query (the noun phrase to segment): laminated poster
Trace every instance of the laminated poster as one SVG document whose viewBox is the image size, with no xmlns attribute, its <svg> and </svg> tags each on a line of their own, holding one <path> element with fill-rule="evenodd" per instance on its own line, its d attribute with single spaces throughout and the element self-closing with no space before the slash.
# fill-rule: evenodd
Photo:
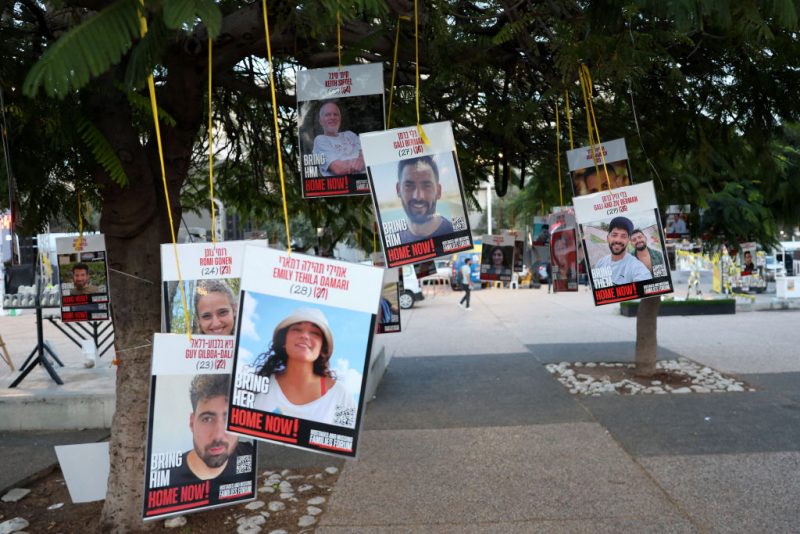
<svg viewBox="0 0 800 534">
<path fill-rule="evenodd" d="M 305 70 L 301 70 L 297 76 L 298 120 L 302 192 L 304 198 L 327 197 L 369 194 L 364 157 L 359 138 L 359 134 L 385 129 L 383 67 L 381 63 Z"/>
<path fill-rule="evenodd" d="M 61 321 L 68 322 L 108 320 L 110 302 L 108 286 L 108 274 L 105 242 L 103 234 L 56 238 L 56 251 L 58 264 L 61 295 Z"/>
<path fill-rule="evenodd" d="M 667 238 L 672 239 L 679 239 L 688 238 L 690 233 L 689 226 L 689 215 L 691 211 L 691 205 L 667 205 L 665 232 Z"/>
<path fill-rule="evenodd" d="M 184 334 L 154 334 L 143 513 L 146 520 L 254 500 L 256 487 L 256 448 L 253 441 L 225 432 L 234 348 L 234 337 L 194 335 L 191 340 Z"/>
<path fill-rule="evenodd" d="M 229 431 L 261 440 L 348 457 L 355 457 L 361 424 L 371 345 L 383 283 L 383 269 L 272 249 L 246 247 L 234 364 L 234 380 L 231 384 Z"/>
<path fill-rule="evenodd" d="M 624 138 L 620 138 L 589 147 L 583 147 L 567 151 L 567 157 L 574 197 L 630 185 L 633 181 L 628 160 L 628 156 Z"/>
<path fill-rule="evenodd" d="M 473 244 L 467 214 L 466 204 L 450 122 L 442 122 L 422 125 L 430 144 L 424 145 L 416 126 L 393 129 L 388 131 L 362 134 L 361 139 L 383 247 L 388 267 L 417 263 L 472 248 Z"/>
<path fill-rule="evenodd" d="M 589 270 L 590 281 L 596 305 L 606 304 L 674 292 L 667 260 L 664 237 L 652 181 L 613 190 L 573 198 L 576 217 L 582 237 Z"/>
<path fill-rule="evenodd" d="M 379 308 L 377 316 L 377 334 L 392 333 L 397 333 L 401 331 L 401 319 L 399 301 L 399 297 L 401 290 L 400 268 L 384 270 L 383 283 Z"/>
<path fill-rule="evenodd" d="M 243 241 L 209 242 L 172 245 L 161 244 L 162 294 L 163 298 L 162 319 L 162 331 L 170 333 L 186 333 L 186 324 L 174 251 L 177 250 L 189 318 L 191 334 L 234 335 L 245 244 L 267 247 L 266 240 Z"/>
<path fill-rule="evenodd" d="M 486 235 L 482 237 L 482 251 L 481 256 L 480 279 L 484 281 L 510 281 L 512 277 L 515 247 L 515 240 L 513 236 L 508 234 L 504 235 Z"/>
<path fill-rule="evenodd" d="M 554 292 L 571 292 L 578 291 L 578 256 L 576 231 L 574 227 L 566 228 L 562 226 L 561 229 L 555 230 L 552 234 L 550 242 L 551 252 L 551 256 L 552 284 Z"/>
<path fill-rule="evenodd" d="M 437 274 L 437 268 L 435 263 L 433 260 L 414 264 L 414 268 L 415 274 L 418 279 Z"/>
</svg>

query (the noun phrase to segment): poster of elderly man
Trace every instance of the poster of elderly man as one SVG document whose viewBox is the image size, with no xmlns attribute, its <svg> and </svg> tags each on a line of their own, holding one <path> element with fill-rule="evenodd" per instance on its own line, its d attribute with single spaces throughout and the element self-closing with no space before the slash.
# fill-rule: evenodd
<svg viewBox="0 0 800 534">
<path fill-rule="evenodd" d="M 311 198 L 369 194 L 364 157 L 358 134 L 384 129 L 384 93 L 382 63 L 303 70 L 297 74 L 298 121 L 302 193 L 304 198 Z"/>
<path fill-rule="evenodd" d="M 664 261 L 666 246 L 652 181 L 584 196 L 574 197 L 575 213 L 580 229 L 588 264 L 590 281 L 596 306 L 673 292 L 673 285 L 668 267 Z"/>
</svg>

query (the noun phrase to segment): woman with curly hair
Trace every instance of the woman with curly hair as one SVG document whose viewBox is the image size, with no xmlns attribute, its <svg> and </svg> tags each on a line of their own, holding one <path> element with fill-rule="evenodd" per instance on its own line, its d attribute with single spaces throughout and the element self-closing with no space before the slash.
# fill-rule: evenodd
<svg viewBox="0 0 800 534">
<path fill-rule="evenodd" d="M 224 281 L 213 279 L 206 279 L 197 281 L 194 297 L 194 306 L 196 322 L 194 333 L 219 335 L 233 335 L 236 313 L 236 300 L 231 289 Z"/>
<path fill-rule="evenodd" d="M 258 356 L 255 364 L 256 374 L 270 378 L 269 391 L 256 395 L 254 407 L 259 410 L 329 424 L 351 427 L 355 427 L 356 405 L 346 387 L 336 380 L 328 365 L 333 351 L 334 343 L 332 334 L 326 318 L 320 310 L 312 308 L 300 308 L 295 310 L 275 327 L 272 342 L 268 350 Z"/>
</svg>

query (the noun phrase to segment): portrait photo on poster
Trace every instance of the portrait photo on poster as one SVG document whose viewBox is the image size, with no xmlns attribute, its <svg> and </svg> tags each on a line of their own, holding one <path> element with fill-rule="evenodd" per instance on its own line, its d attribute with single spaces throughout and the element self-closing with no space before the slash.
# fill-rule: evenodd
<svg viewBox="0 0 800 534">
<path fill-rule="evenodd" d="M 354 194 L 369 194 L 365 163 L 359 137 L 360 133 L 381 130 L 383 126 L 383 95 L 365 95 L 343 99 L 338 98 L 303 102 L 299 103 L 299 124 L 301 155 L 301 169 L 305 196 L 312 197 Z"/>
<path fill-rule="evenodd" d="M 371 336 L 370 331 L 374 314 L 313 303 L 303 302 L 246 290 L 243 295 L 236 359 L 237 384 L 258 384 L 257 389 L 244 407 L 266 413 L 301 419 L 307 421 L 354 429 L 358 420 Z M 235 385 L 234 390 L 246 390 Z"/>
<path fill-rule="evenodd" d="M 488 235 L 482 237 L 482 247 L 480 273 L 480 279 L 487 281 L 509 281 L 512 279 L 514 255 L 515 251 L 514 244 L 514 237 L 510 235 Z"/>
<path fill-rule="evenodd" d="M 249 500 L 254 497 L 256 460 L 254 443 L 250 440 L 224 431 L 227 418 L 230 374 L 166 374 L 153 377 L 150 427 L 144 509 L 145 520 Z"/>
<path fill-rule="evenodd" d="M 578 256 L 576 232 L 575 228 L 563 228 L 553 232 L 550 240 L 552 283 L 554 292 L 578 291 Z"/>
<path fill-rule="evenodd" d="M 381 164 L 370 169 L 384 238 L 388 247 L 408 244 L 436 237 L 444 237 L 467 229 L 466 217 L 457 165 L 454 152 L 444 152 L 439 154 L 420 156 Z"/>
<path fill-rule="evenodd" d="M 191 332 L 193 334 L 226 335 L 234 335 L 240 286 L 240 278 L 185 280 L 183 284 Z M 184 314 L 183 301 L 178 281 L 165 281 L 163 287 L 166 333 L 186 333 L 186 320 Z"/>
<path fill-rule="evenodd" d="M 664 250 L 659 237 L 659 226 L 656 212 L 653 210 L 618 216 L 580 226 L 584 236 L 589 264 L 597 287 L 607 287 L 611 285 L 619 285 L 666 276 L 668 268 L 665 262 Z"/>
<path fill-rule="evenodd" d="M 627 150 L 624 137 L 608 141 L 605 141 L 598 145 L 586 146 L 567 151 L 568 168 L 570 172 L 573 195 L 580 196 L 631 185 L 633 181 Z"/>
<path fill-rule="evenodd" d="M 58 267 L 59 285 L 61 296 L 61 320 L 67 322 L 109 320 L 109 309 L 108 270 L 104 236 L 100 234 L 82 236 L 56 238 L 56 250 Z"/>
</svg>

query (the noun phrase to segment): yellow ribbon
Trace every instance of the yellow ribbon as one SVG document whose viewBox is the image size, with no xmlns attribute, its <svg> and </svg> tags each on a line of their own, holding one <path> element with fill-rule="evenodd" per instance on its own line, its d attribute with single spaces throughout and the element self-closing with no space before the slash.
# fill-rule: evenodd
<svg viewBox="0 0 800 534">
<path fill-rule="evenodd" d="M 429 140 L 422 127 L 420 120 L 420 108 L 419 87 L 420 83 L 419 66 L 419 34 L 418 11 L 418 0 L 414 0 L 415 37 L 415 57 L 416 79 L 416 106 L 417 126 L 417 130 L 422 141 L 426 145 L 430 144 Z"/>
<path fill-rule="evenodd" d="M 212 39 L 209 35 L 208 44 L 208 114 L 209 158 L 209 173 L 210 195 L 211 207 L 212 229 L 212 242 L 215 247 L 216 243 L 216 225 L 214 195 L 213 166 L 213 131 L 212 108 Z"/>
<path fill-rule="evenodd" d="M 80 191 L 77 191 L 77 205 L 78 219 L 79 233 L 79 237 L 74 246 L 76 251 L 80 251 L 82 248 L 81 244 L 83 240 L 83 220 L 82 209 L 81 196 Z"/>
<path fill-rule="evenodd" d="M 262 0 L 263 16 L 263 21 L 265 29 L 265 35 L 269 65 L 269 77 L 272 103 L 277 155 L 278 159 L 278 167 L 281 187 L 287 244 L 287 254 L 291 255 L 291 242 L 288 218 L 288 211 L 286 197 L 284 172 L 283 169 L 279 127 L 278 120 L 276 95 L 273 63 L 272 60 L 267 7 L 266 0 Z"/>
<path fill-rule="evenodd" d="M 594 164 L 598 174 L 599 170 L 595 153 L 595 146 L 599 147 L 603 170 L 607 181 L 608 189 L 612 188 L 600 139 L 599 132 L 592 102 L 592 81 L 588 68 L 585 64 L 581 64 L 579 70 L 580 81 L 586 109 L 587 119 L 587 126 L 589 137 L 589 142 Z"/>
<path fill-rule="evenodd" d="M 161 170 L 162 179 L 170 227 L 179 285 L 184 313 L 187 336 L 191 341 L 191 330 L 186 298 L 180 268 L 180 264 L 178 256 L 177 247 L 166 176 L 161 137 L 157 111 L 157 105 L 153 75 L 151 73 L 148 77 L 148 86 L 156 136 Z M 147 32 L 147 22 L 141 11 L 139 15 L 141 36 L 144 37 Z M 141 2 L 140 6 L 143 11 L 144 7 Z"/>
<path fill-rule="evenodd" d="M 556 98 L 555 106 L 556 118 L 555 116 L 556 128 L 557 159 L 558 180 L 560 200 L 560 206 L 564 206 L 563 197 L 563 193 L 562 178 L 560 160 L 560 139 L 559 112 L 558 101 Z"/>
<path fill-rule="evenodd" d="M 570 149 L 573 150 L 574 148 L 573 131 L 571 122 L 570 103 L 569 95 L 568 90 L 565 90 L 566 112 L 567 119 L 568 123 L 569 136 L 570 142 Z"/>
</svg>

